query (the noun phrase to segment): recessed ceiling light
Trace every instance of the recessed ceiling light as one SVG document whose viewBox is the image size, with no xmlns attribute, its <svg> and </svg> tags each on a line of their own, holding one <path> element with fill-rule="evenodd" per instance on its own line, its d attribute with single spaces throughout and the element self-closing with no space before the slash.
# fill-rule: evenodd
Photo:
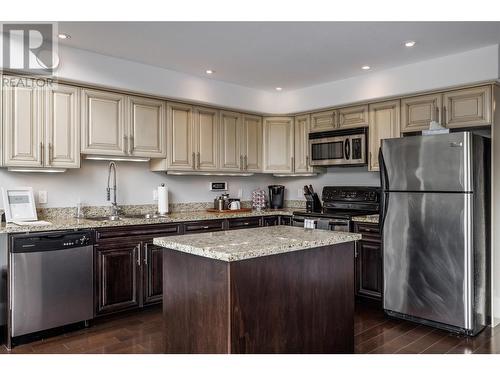
<svg viewBox="0 0 500 375">
<path fill-rule="evenodd" d="M 412 47 L 417 43 L 414 41 L 407 41 L 404 43 L 406 47 Z"/>
<path fill-rule="evenodd" d="M 278 91 L 282 91 L 282 87 L 276 87 L 275 90 Z"/>
<path fill-rule="evenodd" d="M 68 34 L 62 33 L 59 33 L 58 36 L 59 39 L 69 39 L 72 37 Z"/>
<path fill-rule="evenodd" d="M 211 75 L 211 74 L 215 73 L 215 71 L 210 69 L 207 69 L 206 72 L 206 74 Z"/>
<path fill-rule="evenodd" d="M 364 66 L 362 66 L 361 69 L 365 70 L 369 70 L 372 68 L 370 66 L 366 65 Z"/>
</svg>

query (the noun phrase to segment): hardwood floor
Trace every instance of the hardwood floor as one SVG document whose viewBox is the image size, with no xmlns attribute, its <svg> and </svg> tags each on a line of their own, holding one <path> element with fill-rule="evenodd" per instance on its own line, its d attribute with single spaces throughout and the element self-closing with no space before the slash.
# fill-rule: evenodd
<svg viewBox="0 0 500 375">
<path fill-rule="evenodd" d="M 427 354 L 492 353 L 500 354 L 500 326 L 493 328 L 487 328 L 480 334 L 473 338 L 462 337 L 436 329 L 400 320 L 387 318 L 380 309 L 365 305 L 358 304 L 356 308 L 355 321 L 355 350 L 356 354 L 375 353 L 397 353 L 412 354 L 423 353 Z M 164 344 L 161 307 L 157 306 L 146 310 L 98 320 L 89 328 L 68 333 L 58 336 L 15 347 L 10 353 L 66 354 L 77 353 L 116 353 L 130 354 L 163 353 Z M 0 347 L 0 353 L 9 353 L 4 347 Z"/>
</svg>

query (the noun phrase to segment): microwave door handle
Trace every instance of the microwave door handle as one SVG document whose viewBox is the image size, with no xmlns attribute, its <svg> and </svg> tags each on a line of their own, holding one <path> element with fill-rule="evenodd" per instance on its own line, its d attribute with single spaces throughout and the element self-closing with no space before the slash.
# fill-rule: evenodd
<svg viewBox="0 0 500 375">
<path fill-rule="evenodd" d="M 345 140 L 344 147 L 345 155 L 345 159 L 348 160 L 350 159 L 350 139 L 348 138 L 346 139 Z"/>
</svg>

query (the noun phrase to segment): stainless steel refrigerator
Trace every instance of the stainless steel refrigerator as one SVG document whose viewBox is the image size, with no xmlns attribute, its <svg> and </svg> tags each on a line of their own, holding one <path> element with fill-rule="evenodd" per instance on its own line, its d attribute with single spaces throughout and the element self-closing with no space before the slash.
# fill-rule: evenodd
<svg viewBox="0 0 500 375">
<path fill-rule="evenodd" d="M 383 306 L 386 314 L 474 336 L 488 323 L 487 288 L 488 283 L 487 274 L 489 246 L 489 177 L 490 143 L 488 138 L 468 132 L 455 133 L 424 136 L 410 136 L 402 138 L 384 140 L 381 145 L 380 158 L 382 193 L 381 223 L 383 236 L 383 261 L 384 283 Z"/>
</svg>

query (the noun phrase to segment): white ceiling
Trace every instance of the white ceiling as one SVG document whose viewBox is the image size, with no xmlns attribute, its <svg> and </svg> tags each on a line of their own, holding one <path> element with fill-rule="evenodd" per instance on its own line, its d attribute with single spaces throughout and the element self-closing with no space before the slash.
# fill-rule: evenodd
<svg viewBox="0 0 500 375">
<path fill-rule="evenodd" d="M 287 91 L 366 74 L 376 71 L 500 43 L 500 22 L 61 22 L 58 31 L 70 34 L 72 39 L 61 42 L 70 46 L 194 75 L 206 77 L 205 70 L 210 68 L 217 72 L 210 78 L 257 89 L 272 90 L 278 85 Z M 412 48 L 405 48 L 402 43 L 407 40 L 414 40 L 418 43 Z M 359 68 L 364 65 L 371 65 L 372 71 L 363 71 Z"/>
</svg>

